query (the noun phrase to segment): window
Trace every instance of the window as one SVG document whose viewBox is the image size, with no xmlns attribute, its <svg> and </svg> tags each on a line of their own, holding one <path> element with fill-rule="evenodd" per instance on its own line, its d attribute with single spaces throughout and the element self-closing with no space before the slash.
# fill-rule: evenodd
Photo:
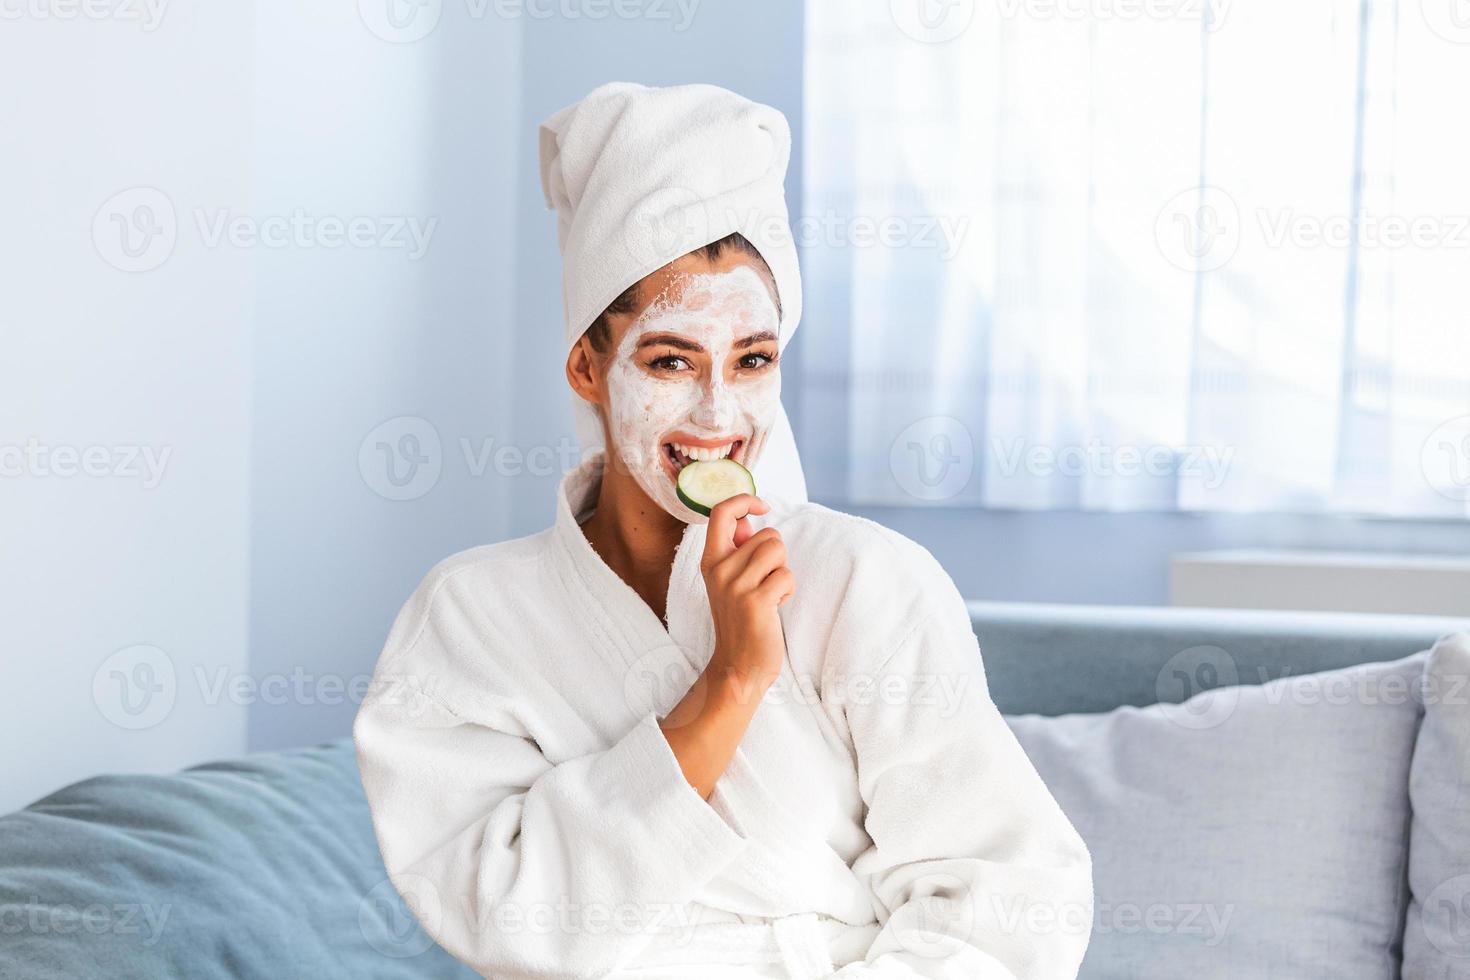
<svg viewBox="0 0 1470 980">
<path fill-rule="evenodd" d="M 1470 15 L 1456 17 L 1457 1 L 1276 3 L 1271 0 L 894 0 L 886 5 L 810 0 L 808 11 L 803 213 L 798 218 L 807 295 L 799 382 L 802 454 L 813 496 L 855 503 L 1120 510 L 1321 511 L 1423 517 L 1470 517 L 1470 137 L 1462 102 L 1470 86 Z"/>
</svg>

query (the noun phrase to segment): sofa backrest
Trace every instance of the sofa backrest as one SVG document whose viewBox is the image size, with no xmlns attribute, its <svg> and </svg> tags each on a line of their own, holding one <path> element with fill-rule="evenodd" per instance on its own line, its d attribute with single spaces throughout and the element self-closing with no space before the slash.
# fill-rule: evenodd
<svg viewBox="0 0 1470 980">
<path fill-rule="evenodd" d="M 1204 689 L 1231 683 L 1248 684 L 1364 663 L 1396 660 L 1430 647 L 1440 636 L 1470 628 L 1470 620 L 1440 617 L 1157 607 L 1096 606 L 974 601 L 967 603 L 982 652 L 992 696 L 1002 713 L 1051 715 L 1108 711 L 1120 706 L 1180 702 Z"/>
</svg>

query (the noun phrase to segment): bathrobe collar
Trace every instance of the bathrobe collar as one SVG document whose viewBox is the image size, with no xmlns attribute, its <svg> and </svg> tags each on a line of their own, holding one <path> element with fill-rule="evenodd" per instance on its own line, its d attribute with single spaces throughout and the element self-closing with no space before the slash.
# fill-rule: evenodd
<svg viewBox="0 0 1470 980">
<path fill-rule="evenodd" d="M 665 604 L 667 625 L 659 619 L 642 597 L 607 565 L 588 540 L 580 525 L 594 510 L 607 460 L 604 449 L 591 450 L 576 467 L 564 475 L 559 486 L 555 522 L 552 531 L 568 576 L 582 592 L 584 601 L 592 603 L 619 627 L 603 638 L 619 649 L 611 652 L 624 670 L 637 666 L 640 671 L 650 666 L 649 659 L 683 661 L 695 677 L 712 656 L 714 638 L 709 604 L 700 567 L 708 527 L 704 524 L 688 524 L 676 551 Z M 658 692 L 651 706 L 662 713 L 672 708 L 677 699 L 665 704 L 673 689 Z"/>
</svg>

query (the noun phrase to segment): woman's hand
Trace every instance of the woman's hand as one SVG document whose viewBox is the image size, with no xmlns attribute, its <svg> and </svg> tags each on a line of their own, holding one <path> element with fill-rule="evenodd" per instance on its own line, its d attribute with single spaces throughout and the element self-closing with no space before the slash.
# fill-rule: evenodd
<svg viewBox="0 0 1470 980">
<path fill-rule="evenodd" d="M 768 527 L 752 534 L 746 516 L 768 512 L 771 505 L 750 494 L 739 494 L 712 507 L 701 568 L 710 602 L 716 638 L 712 659 L 687 693 L 659 724 L 688 782 L 706 799 L 730 762 L 764 694 L 778 676 L 785 658 L 785 642 L 777 607 L 795 593 L 795 580 L 786 562 L 786 549 L 777 530 Z"/>
<path fill-rule="evenodd" d="M 777 608 L 794 594 L 796 582 L 786 562 L 786 548 L 777 529 L 770 527 L 751 533 L 747 515 L 768 513 L 771 505 L 752 494 L 737 494 L 712 507 L 701 565 L 715 630 L 715 650 L 709 666 L 740 686 L 750 696 L 759 699 L 779 675 L 785 658 L 785 642 Z"/>
</svg>

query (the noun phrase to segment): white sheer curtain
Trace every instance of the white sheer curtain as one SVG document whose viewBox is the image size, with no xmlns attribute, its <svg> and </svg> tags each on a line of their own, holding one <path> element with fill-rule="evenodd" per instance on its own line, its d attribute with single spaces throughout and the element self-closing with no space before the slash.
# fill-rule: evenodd
<svg viewBox="0 0 1470 980">
<path fill-rule="evenodd" d="M 802 237 L 807 299 L 799 381 L 803 454 L 813 497 L 870 504 L 951 504 L 1030 508 L 1334 511 L 1407 516 L 1468 516 L 1470 509 L 1470 140 L 1461 100 L 1470 87 L 1470 24 L 1433 16 L 1433 0 L 1402 5 L 1368 0 L 1180 0 L 1179 4 L 1020 0 L 873 3 L 809 0 Z"/>
</svg>

